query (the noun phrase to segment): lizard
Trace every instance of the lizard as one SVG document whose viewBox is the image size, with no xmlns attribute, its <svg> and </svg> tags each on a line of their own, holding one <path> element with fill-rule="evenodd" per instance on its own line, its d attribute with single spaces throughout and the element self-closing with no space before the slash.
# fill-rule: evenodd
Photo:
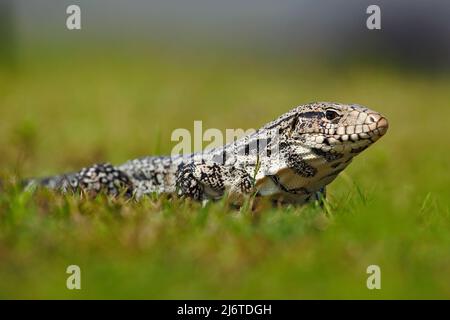
<svg viewBox="0 0 450 320">
<path fill-rule="evenodd" d="M 138 199 L 152 193 L 166 193 L 201 201 L 205 201 L 222 198 L 226 193 L 237 205 L 249 194 L 264 197 L 270 197 L 272 201 L 295 204 L 303 204 L 311 201 L 325 198 L 327 185 L 333 181 L 351 162 L 353 158 L 375 142 L 388 131 L 388 120 L 381 114 L 360 105 L 329 102 L 315 102 L 298 106 L 252 133 L 225 145 L 186 155 L 160 156 L 148 156 L 129 161 L 117 166 L 107 163 L 101 163 L 84 168 L 77 172 L 44 178 L 30 179 L 25 184 L 29 186 L 42 186 L 64 192 L 81 190 L 95 194 L 102 192 L 112 196 L 125 195 Z"/>
</svg>

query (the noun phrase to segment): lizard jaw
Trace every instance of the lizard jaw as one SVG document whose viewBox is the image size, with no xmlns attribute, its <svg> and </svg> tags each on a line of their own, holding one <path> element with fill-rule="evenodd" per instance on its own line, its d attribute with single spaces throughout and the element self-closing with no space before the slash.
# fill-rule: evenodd
<svg viewBox="0 0 450 320">
<path fill-rule="evenodd" d="M 312 141 L 313 147 L 326 152 L 338 153 L 345 152 L 358 153 L 366 148 L 386 134 L 389 126 L 387 119 L 380 114 L 374 113 L 375 114 L 370 114 L 364 124 L 356 124 L 341 126 L 336 129 L 326 129 L 320 133 L 313 133 L 308 140 Z"/>
<path fill-rule="evenodd" d="M 338 143 L 341 142 L 352 141 L 357 142 L 355 141 L 366 139 L 370 139 L 373 141 L 377 140 L 387 132 L 389 126 L 388 121 L 386 118 L 379 114 L 373 114 L 368 116 L 366 121 L 362 124 L 354 124 L 341 126 L 336 129 L 325 129 L 324 133 L 327 138 L 332 145 L 334 141 Z"/>
</svg>

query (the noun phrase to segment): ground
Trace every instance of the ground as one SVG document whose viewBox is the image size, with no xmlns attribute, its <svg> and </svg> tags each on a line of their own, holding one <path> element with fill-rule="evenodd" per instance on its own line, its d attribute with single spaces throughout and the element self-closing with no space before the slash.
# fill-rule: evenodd
<svg viewBox="0 0 450 320">
<path fill-rule="evenodd" d="M 299 62 L 297 57 L 280 59 L 242 57 L 237 59 L 222 55 L 171 54 L 148 49 L 130 53 L 107 49 L 85 51 L 36 48 L 19 53 L 15 63 L 0 72 L 0 173 L 6 184 L 0 195 L 0 298 L 408 298 L 450 298 L 449 132 L 450 77 L 381 65 L 354 64 L 344 67 Z M 18 177 L 47 175 L 72 170 L 99 161 L 110 161 L 117 164 L 142 155 L 168 153 L 176 143 L 169 140 L 174 128 L 193 129 L 193 120 L 203 120 L 203 128 L 257 128 L 297 105 L 316 100 L 362 104 L 381 112 L 390 120 L 390 128 L 386 136 L 359 156 L 329 188 L 329 201 L 324 209 L 317 206 L 272 208 L 263 202 L 255 210 L 230 208 L 225 201 L 209 204 L 205 207 L 193 202 L 151 197 L 138 203 L 101 197 L 89 200 L 76 196 L 64 196 L 41 190 L 35 194 L 21 192 L 9 185 Z M 73 264 L 80 265 L 82 290 L 68 290 L 66 268 Z M 381 290 L 367 290 L 367 267 L 374 264 L 381 267 Z"/>
</svg>

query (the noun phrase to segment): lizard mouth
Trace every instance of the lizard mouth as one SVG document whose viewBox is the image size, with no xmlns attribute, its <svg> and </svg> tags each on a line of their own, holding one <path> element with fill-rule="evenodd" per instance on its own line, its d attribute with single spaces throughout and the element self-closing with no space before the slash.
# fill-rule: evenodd
<svg viewBox="0 0 450 320">
<path fill-rule="evenodd" d="M 387 119 L 378 114 L 377 114 L 367 116 L 367 118 L 371 117 L 363 124 L 347 125 L 338 127 L 337 129 L 328 129 L 320 135 L 316 135 L 313 139 L 316 147 L 326 152 L 337 153 L 345 152 L 358 153 L 366 148 L 386 134 L 389 126 Z"/>
<path fill-rule="evenodd" d="M 331 145 L 335 144 L 339 144 L 347 142 L 357 142 L 363 140 L 370 140 L 374 142 L 383 136 L 387 131 L 389 126 L 387 118 L 377 114 L 375 115 L 371 115 L 368 117 L 368 121 L 364 124 L 349 125 L 340 127 L 336 130 L 330 129 L 325 132 L 328 136 L 324 141 L 327 144 Z"/>
</svg>

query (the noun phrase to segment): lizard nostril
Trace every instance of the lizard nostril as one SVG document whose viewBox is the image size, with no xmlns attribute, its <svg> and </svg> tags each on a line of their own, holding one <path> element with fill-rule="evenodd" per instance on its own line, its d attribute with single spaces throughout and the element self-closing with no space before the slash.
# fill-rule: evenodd
<svg viewBox="0 0 450 320">
<path fill-rule="evenodd" d="M 388 122 L 386 118 L 382 117 L 378 122 L 378 127 L 388 127 Z"/>
<path fill-rule="evenodd" d="M 383 117 L 382 117 L 378 120 L 377 125 L 377 129 L 379 130 L 380 134 L 380 135 L 384 135 L 386 132 L 389 126 L 387 119 Z"/>
<path fill-rule="evenodd" d="M 377 121 L 375 117 L 372 115 L 368 117 L 368 122 L 369 124 L 374 123 Z"/>
</svg>

